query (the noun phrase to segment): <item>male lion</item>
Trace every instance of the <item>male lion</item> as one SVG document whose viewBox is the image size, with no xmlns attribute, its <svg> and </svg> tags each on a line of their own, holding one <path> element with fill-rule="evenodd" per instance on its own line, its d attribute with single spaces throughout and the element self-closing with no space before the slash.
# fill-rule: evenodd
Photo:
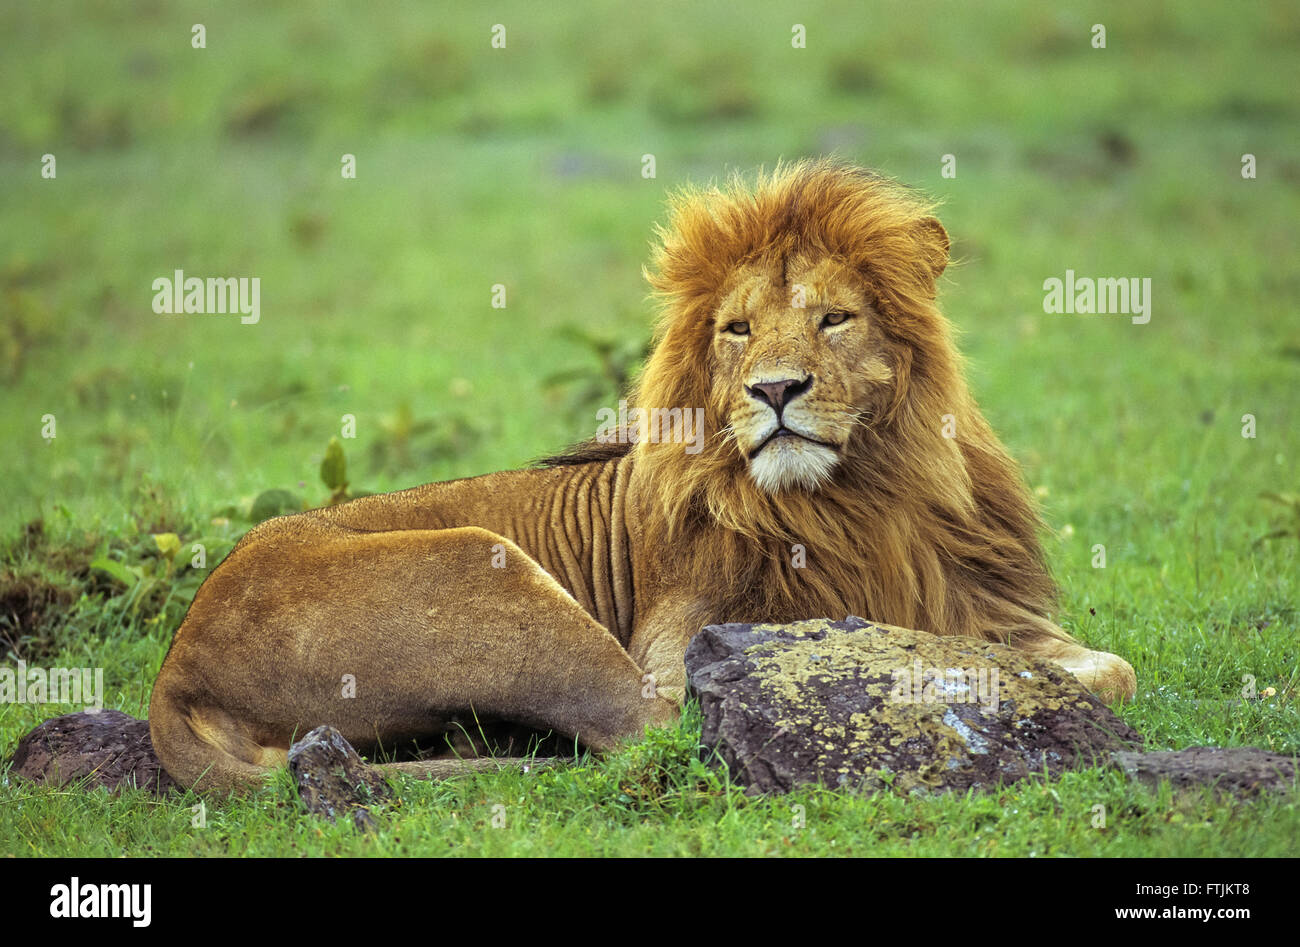
<svg viewBox="0 0 1300 947">
<path fill-rule="evenodd" d="M 935 282 L 948 263 L 948 236 L 925 204 L 880 176 L 822 160 L 785 165 L 748 188 L 697 190 L 677 196 L 648 277 L 664 305 L 656 345 L 631 399 L 638 408 L 703 412 L 704 449 L 636 429 L 633 443 L 591 441 L 539 467 L 428 485 L 264 522 L 250 531 L 199 589 L 158 675 L 150 709 L 151 738 L 161 761 L 178 782 L 199 788 L 245 789 L 282 762 L 294 736 L 327 722 L 362 749 L 438 733 L 458 711 L 557 731 L 597 750 L 675 718 L 685 694 L 684 649 L 705 623 L 856 616 L 942 634 L 991 638 L 1059 662 L 1091 688 L 1112 699 L 1135 693 L 1135 673 L 1121 657 L 1081 647 L 1050 619 L 1055 595 L 1035 533 L 1039 522 L 1017 471 L 969 395 L 947 323 L 934 304 Z"/>
</svg>

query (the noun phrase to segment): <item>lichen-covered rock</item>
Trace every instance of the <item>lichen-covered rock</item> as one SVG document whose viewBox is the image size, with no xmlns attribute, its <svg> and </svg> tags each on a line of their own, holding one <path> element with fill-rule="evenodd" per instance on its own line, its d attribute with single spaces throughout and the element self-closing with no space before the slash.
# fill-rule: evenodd
<svg viewBox="0 0 1300 947">
<path fill-rule="evenodd" d="M 1069 768 L 1107 761 L 1109 752 L 1139 746 L 1142 738 L 1062 668 L 1001 645 L 965 638 L 943 637 L 851 618 L 841 621 L 817 619 L 785 625 L 710 625 L 693 639 L 686 653 L 686 669 L 704 716 L 702 743 L 717 750 L 736 780 L 754 792 L 783 792 L 805 783 L 872 790 L 890 786 L 908 792 L 984 789 L 1037 773 L 1055 775 Z"/>
<path fill-rule="evenodd" d="M 46 720 L 20 739 L 13 755 L 13 775 L 38 784 L 61 786 L 85 779 L 88 786 L 103 786 L 110 789 L 137 788 L 162 794 L 179 788 L 162 767 L 152 747 L 148 722 L 115 710 L 101 710 L 96 712 L 84 711 Z"/>
<path fill-rule="evenodd" d="M 1134 780 L 1154 790 L 1161 780 L 1168 780 L 1176 791 L 1207 787 L 1241 798 L 1247 798 L 1264 793 L 1294 791 L 1297 785 L 1296 763 L 1292 758 L 1254 748 L 1223 748 L 1202 746 L 1176 751 L 1162 751 L 1142 753 L 1123 751 L 1112 754 L 1113 764 Z"/>
<path fill-rule="evenodd" d="M 378 770 L 366 764 L 339 731 L 329 726 L 319 726 L 292 745 L 288 753 L 288 763 L 300 797 L 308 811 L 335 821 L 339 815 L 348 814 L 359 828 L 370 829 L 376 825 L 368 806 L 392 801 L 393 794 L 388 784 Z"/>
</svg>

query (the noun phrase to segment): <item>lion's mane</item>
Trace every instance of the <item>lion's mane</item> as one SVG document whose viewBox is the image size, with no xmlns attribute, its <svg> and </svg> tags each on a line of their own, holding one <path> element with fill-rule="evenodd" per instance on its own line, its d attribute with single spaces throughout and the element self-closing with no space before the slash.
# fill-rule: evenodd
<svg viewBox="0 0 1300 947">
<path fill-rule="evenodd" d="M 751 186 L 737 179 L 725 187 L 686 190 L 674 196 L 647 277 L 662 305 L 655 347 L 637 384 L 632 403 L 648 407 L 704 407 L 709 439 L 700 454 L 684 453 L 680 445 L 644 441 L 634 447 L 635 463 L 644 466 L 654 499 L 646 511 L 645 536 L 666 568 L 697 585 L 704 576 L 718 591 L 719 618 L 734 621 L 777 621 L 856 614 L 876 621 L 940 633 L 1010 640 L 1021 634 L 1063 636 L 1049 618 L 1056 598 L 1037 537 L 1040 521 L 1016 466 L 987 425 L 966 385 L 949 324 L 935 305 L 935 282 L 948 262 L 948 240 L 926 203 L 899 185 L 865 171 L 824 160 L 778 166 Z M 710 396 L 712 318 L 733 270 L 748 261 L 781 260 L 808 251 L 834 255 L 864 274 L 876 297 L 877 325 L 895 354 L 893 398 L 885 409 L 856 429 L 832 481 L 819 489 L 765 493 L 755 485 Z M 943 437 L 944 416 L 953 415 L 956 438 Z M 806 566 L 794 566 L 796 544 L 803 547 Z"/>
</svg>

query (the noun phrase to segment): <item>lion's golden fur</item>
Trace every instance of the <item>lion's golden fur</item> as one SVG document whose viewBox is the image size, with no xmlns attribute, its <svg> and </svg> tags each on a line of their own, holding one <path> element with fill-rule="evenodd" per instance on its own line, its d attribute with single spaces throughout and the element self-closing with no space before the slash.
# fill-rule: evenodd
<svg viewBox="0 0 1300 947">
<path fill-rule="evenodd" d="M 663 304 L 656 345 L 635 391 L 634 404 L 705 406 L 709 432 L 725 427 L 709 396 L 711 318 L 732 272 L 741 264 L 765 260 L 773 265 L 798 253 L 827 254 L 864 273 L 874 293 L 881 327 L 896 351 L 894 396 L 887 409 L 857 428 L 832 481 L 819 491 L 762 492 L 744 472 L 744 459 L 730 440 L 715 435 L 699 455 L 686 455 L 675 444 L 638 443 L 635 462 L 648 468 L 657 506 L 645 525 L 650 542 L 688 576 L 710 575 L 725 583 L 721 613 L 729 620 L 791 620 L 814 615 L 856 614 L 884 623 L 930 631 L 1014 641 L 1019 634 L 1065 636 L 1049 618 L 1056 596 L 1036 534 L 1040 522 L 1016 467 L 988 426 L 967 388 L 949 324 L 935 304 L 935 282 L 948 261 L 948 240 L 926 203 L 887 179 L 827 161 L 787 164 L 760 178 L 755 189 L 734 180 L 729 187 L 686 191 L 675 198 L 647 277 Z M 794 568 L 790 548 L 804 546 L 810 567 Z M 941 427 L 950 414 L 957 437 L 944 438 Z"/>
</svg>

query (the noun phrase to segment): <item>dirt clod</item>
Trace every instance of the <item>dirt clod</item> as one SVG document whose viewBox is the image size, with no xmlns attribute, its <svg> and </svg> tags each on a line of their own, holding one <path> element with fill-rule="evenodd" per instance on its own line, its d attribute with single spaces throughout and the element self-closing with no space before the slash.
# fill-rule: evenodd
<svg viewBox="0 0 1300 947">
<path fill-rule="evenodd" d="M 1133 779 L 1153 789 L 1166 778 L 1175 791 L 1209 786 L 1220 793 L 1247 798 L 1271 792 L 1295 791 L 1297 776 L 1296 762 L 1293 758 L 1250 747 L 1225 748 L 1202 746 L 1180 750 L 1139 753 L 1121 751 L 1112 754 L 1112 764 Z"/>
<path fill-rule="evenodd" d="M 137 788 L 163 795 L 178 788 L 160 764 L 153 750 L 148 723 L 115 710 L 102 710 L 97 712 L 84 711 L 47 720 L 19 740 L 13 756 L 13 775 L 34 783 L 57 787 L 86 778 L 88 787 L 103 786 L 111 790 Z"/>
<path fill-rule="evenodd" d="M 321 726 L 313 730 L 289 749 L 289 764 L 299 795 L 308 811 L 334 821 L 341 815 L 348 815 L 359 829 L 368 830 L 376 827 L 369 806 L 391 802 L 394 796 L 388 784 L 379 771 L 365 763 L 340 732 L 330 726 Z"/>
</svg>

